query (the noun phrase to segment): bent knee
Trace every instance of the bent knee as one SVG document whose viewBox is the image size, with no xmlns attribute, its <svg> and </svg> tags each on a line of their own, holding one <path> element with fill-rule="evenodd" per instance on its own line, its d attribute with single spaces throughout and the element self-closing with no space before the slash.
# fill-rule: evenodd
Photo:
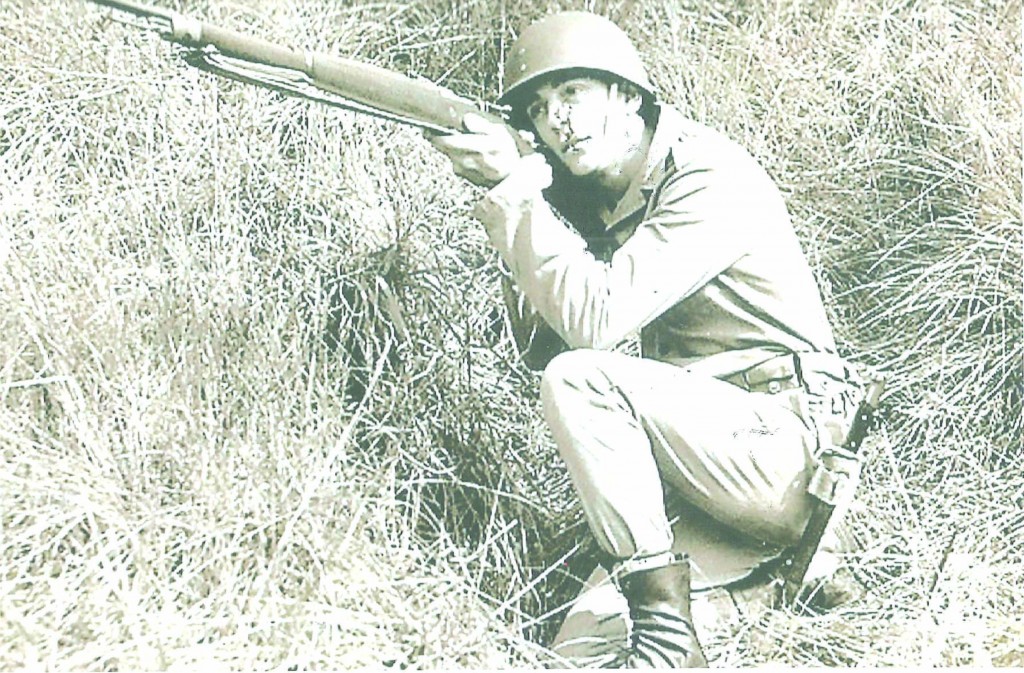
<svg viewBox="0 0 1024 673">
<path fill-rule="evenodd" d="M 540 391 L 542 400 L 552 400 L 561 394 L 564 389 L 574 390 L 578 389 L 600 369 L 599 363 L 603 352 L 589 349 L 576 349 L 557 354 L 545 367 L 540 384 Z"/>
</svg>

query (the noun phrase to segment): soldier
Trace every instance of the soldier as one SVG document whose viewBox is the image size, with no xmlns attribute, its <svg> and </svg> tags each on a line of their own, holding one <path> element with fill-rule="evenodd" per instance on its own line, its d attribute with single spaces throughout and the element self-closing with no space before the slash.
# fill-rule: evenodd
<svg viewBox="0 0 1024 673">
<path fill-rule="evenodd" d="M 750 154 L 733 142 L 658 101 L 640 56 L 624 32 L 606 19 L 581 11 L 548 16 L 524 30 L 507 58 L 502 103 L 511 108 L 513 125 L 534 134 L 540 151 L 521 157 L 506 129 L 476 116 L 465 119 L 466 133 L 431 138 L 463 177 L 489 188 L 474 211 L 507 269 L 506 298 L 524 360 L 543 371 L 541 394 L 544 413 L 594 535 L 611 564 L 615 592 L 624 596 L 632 628 L 623 653 L 627 667 L 706 666 L 690 610 L 691 571 L 702 586 L 719 586 L 742 578 L 798 541 L 812 507 L 807 488 L 819 452 L 845 435 L 862 390 L 853 372 L 839 356 L 815 280 L 803 256 L 778 188 Z M 567 655 L 608 624 L 599 613 L 585 630 L 564 628 L 558 643 Z M 626 336 L 640 333 L 641 357 L 613 350 Z"/>
</svg>

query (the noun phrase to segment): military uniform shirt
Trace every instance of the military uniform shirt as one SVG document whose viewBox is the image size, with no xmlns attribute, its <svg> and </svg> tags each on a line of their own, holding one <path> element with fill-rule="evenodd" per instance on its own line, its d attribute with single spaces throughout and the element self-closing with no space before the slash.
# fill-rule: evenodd
<svg viewBox="0 0 1024 673">
<path fill-rule="evenodd" d="M 778 188 L 752 156 L 725 136 L 682 116 L 670 106 L 661 106 L 643 174 L 634 180 L 612 211 L 602 210 L 596 227 L 601 233 L 587 240 L 558 217 L 541 195 L 551 182 L 551 171 L 540 155 L 525 156 L 507 178 L 487 193 L 474 212 L 531 305 L 571 348 L 609 349 L 640 329 L 644 355 L 719 377 L 730 376 L 785 352 L 835 352 L 834 338 L 814 278 L 803 255 Z"/>
</svg>

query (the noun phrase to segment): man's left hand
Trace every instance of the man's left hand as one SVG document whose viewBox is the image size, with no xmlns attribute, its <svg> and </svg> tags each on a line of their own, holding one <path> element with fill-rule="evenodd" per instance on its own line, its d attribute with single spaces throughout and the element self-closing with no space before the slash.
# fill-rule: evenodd
<svg viewBox="0 0 1024 673">
<path fill-rule="evenodd" d="M 430 133 L 426 134 L 432 145 L 445 154 L 452 162 L 455 173 L 475 184 L 487 187 L 493 186 L 507 177 L 519 159 L 520 153 L 509 126 L 499 123 L 493 122 L 479 115 L 467 114 L 462 121 L 466 132 L 441 135 Z"/>
</svg>

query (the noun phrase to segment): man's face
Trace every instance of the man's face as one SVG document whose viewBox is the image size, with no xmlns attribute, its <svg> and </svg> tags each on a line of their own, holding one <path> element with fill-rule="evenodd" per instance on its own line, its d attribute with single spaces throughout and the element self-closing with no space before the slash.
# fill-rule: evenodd
<svg viewBox="0 0 1024 673">
<path fill-rule="evenodd" d="M 590 77 L 574 77 L 539 86 L 525 109 L 539 137 L 572 174 L 579 176 L 602 174 L 619 168 L 629 150 L 625 129 L 628 118 L 639 110 L 640 96 L 626 96 L 618 87 Z"/>
</svg>

